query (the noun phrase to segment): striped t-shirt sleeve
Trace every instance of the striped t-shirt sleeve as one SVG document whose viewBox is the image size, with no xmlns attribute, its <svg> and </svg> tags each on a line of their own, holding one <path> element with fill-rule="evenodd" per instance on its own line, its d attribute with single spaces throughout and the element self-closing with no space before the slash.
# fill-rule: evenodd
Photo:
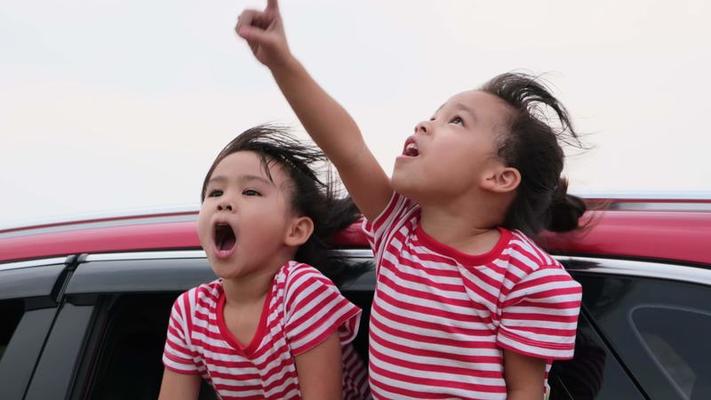
<svg viewBox="0 0 711 400">
<path fill-rule="evenodd" d="M 572 279 L 560 265 L 552 265 L 538 268 L 516 283 L 506 296 L 501 305 L 501 314 L 497 337 L 497 343 L 499 347 L 533 357 L 552 360 L 559 359 L 568 359 L 573 358 L 576 330 L 582 295 L 581 285 Z"/>
<path fill-rule="evenodd" d="M 366 235 L 368 241 L 376 256 L 381 255 L 382 251 L 383 241 L 389 232 L 417 205 L 414 202 L 394 191 L 393 195 L 384 210 L 378 216 L 371 220 L 364 220 L 362 228 Z"/>
<path fill-rule="evenodd" d="M 163 354 L 163 362 L 165 367 L 175 372 L 185 374 L 200 374 L 198 366 L 193 361 L 197 354 L 190 347 L 185 336 L 190 333 L 187 328 L 190 308 L 189 295 L 189 291 L 180 295 L 173 304 L 169 320 L 166 341 Z M 195 291 L 195 289 L 190 290 Z"/>
<path fill-rule="evenodd" d="M 346 299 L 332 282 L 313 267 L 301 263 L 297 268 L 291 271 L 287 278 L 285 298 L 285 333 L 293 354 L 298 355 L 306 352 L 320 344 L 336 331 L 339 335 L 341 343 L 346 344 L 354 339 L 358 331 L 361 310 Z"/>
</svg>

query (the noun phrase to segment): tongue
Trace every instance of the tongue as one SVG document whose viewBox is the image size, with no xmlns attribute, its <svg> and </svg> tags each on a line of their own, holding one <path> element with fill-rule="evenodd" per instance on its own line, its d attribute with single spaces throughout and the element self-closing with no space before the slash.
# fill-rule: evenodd
<svg viewBox="0 0 711 400">
<path fill-rule="evenodd" d="M 236 242 L 235 238 L 233 234 L 224 234 L 220 241 L 219 242 L 219 249 L 222 250 L 228 250 L 232 248 L 235 244 Z"/>
<path fill-rule="evenodd" d="M 233 248 L 236 242 L 236 237 L 234 232 L 230 226 L 224 225 L 218 225 L 215 229 L 215 244 L 219 250 L 229 250 Z"/>
</svg>

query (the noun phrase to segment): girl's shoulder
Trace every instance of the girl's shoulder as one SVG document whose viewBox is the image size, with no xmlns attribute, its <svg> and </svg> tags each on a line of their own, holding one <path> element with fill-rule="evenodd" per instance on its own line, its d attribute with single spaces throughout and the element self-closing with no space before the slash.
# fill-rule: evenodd
<svg viewBox="0 0 711 400">
<path fill-rule="evenodd" d="M 298 262 L 293 260 L 288 262 L 280 269 L 275 278 L 277 285 L 283 285 L 287 293 L 295 292 L 299 292 L 307 288 L 315 289 L 316 287 L 335 286 L 331 280 L 314 267 L 308 264 Z"/>
<path fill-rule="evenodd" d="M 511 232 L 511 237 L 506 247 L 501 253 L 501 257 L 497 265 L 504 278 L 509 281 L 508 286 L 530 281 L 545 276 L 549 279 L 556 279 L 562 282 L 573 281 L 573 279 L 561 263 L 529 237 L 517 229 Z"/>
<path fill-rule="evenodd" d="M 302 278 L 307 277 L 322 277 L 328 280 L 319 270 L 312 266 L 308 264 L 290 260 L 281 267 L 277 274 L 278 276 L 281 275 L 286 280 L 290 280 Z"/>
<path fill-rule="evenodd" d="M 180 294 L 176 300 L 176 302 L 186 302 L 190 304 L 207 301 L 213 302 L 217 302 L 218 299 L 223 290 L 222 279 L 216 279 L 214 281 L 203 283 Z"/>
<path fill-rule="evenodd" d="M 532 239 L 520 231 L 513 230 L 509 241 L 504 252 L 513 262 L 524 265 L 533 270 L 546 267 L 557 267 L 562 268 L 562 266 L 556 259 L 543 249 Z"/>
<path fill-rule="evenodd" d="M 513 230 L 506 248 L 502 252 L 500 258 L 492 265 L 500 279 L 499 293 L 498 297 L 507 299 L 512 295 L 516 296 L 544 292 L 549 295 L 557 291 L 579 291 L 580 285 L 575 281 L 562 264 L 521 231 Z"/>
</svg>

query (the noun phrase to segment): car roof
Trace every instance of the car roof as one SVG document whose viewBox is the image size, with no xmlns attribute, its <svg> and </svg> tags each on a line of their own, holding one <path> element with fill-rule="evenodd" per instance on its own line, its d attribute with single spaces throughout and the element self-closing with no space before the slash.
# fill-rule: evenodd
<svg viewBox="0 0 711 400">
<path fill-rule="evenodd" d="M 667 199 L 641 199 L 587 198 L 586 202 L 592 210 L 587 212 L 581 221 L 583 228 L 577 231 L 563 234 L 543 233 L 535 239 L 552 254 L 600 257 L 615 257 L 633 259 L 675 261 L 688 264 L 711 265 L 711 200 Z M 0 262 L 18 261 L 86 253 L 92 254 L 101 253 L 201 249 L 196 230 L 197 210 L 99 218 L 51 223 L 0 230 Z M 367 239 L 358 222 L 340 232 L 334 240 L 334 248 L 368 248 Z"/>
</svg>

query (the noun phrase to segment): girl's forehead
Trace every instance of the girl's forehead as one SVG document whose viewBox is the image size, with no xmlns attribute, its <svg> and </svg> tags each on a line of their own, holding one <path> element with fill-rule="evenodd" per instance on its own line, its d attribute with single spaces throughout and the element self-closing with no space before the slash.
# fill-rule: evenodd
<svg viewBox="0 0 711 400">
<path fill-rule="evenodd" d="M 454 95 L 443 104 L 438 111 L 443 110 L 455 111 L 459 110 L 467 112 L 473 115 L 473 117 L 481 122 L 497 123 L 500 119 L 511 111 L 510 106 L 502 99 L 492 94 L 479 90 L 468 90 Z"/>
<path fill-rule="evenodd" d="M 448 99 L 440 108 L 456 107 L 465 108 L 475 111 L 477 109 L 483 109 L 496 108 L 502 106 L 502 100 L 496 96 L 480 90 L 468 90 L 456 94 Z"/>
<path fill-rule="evenodd" d="M 232 177 L 249 176 L 254 176 L 259 177 L 278 185 L 289 179 L 282 165 L 277 162 L 273 162 L 254 151 L 237 151 L 226 156 L 218 163 L 213 172 L 211 178 L 218 176 Z"/>
</svg>

